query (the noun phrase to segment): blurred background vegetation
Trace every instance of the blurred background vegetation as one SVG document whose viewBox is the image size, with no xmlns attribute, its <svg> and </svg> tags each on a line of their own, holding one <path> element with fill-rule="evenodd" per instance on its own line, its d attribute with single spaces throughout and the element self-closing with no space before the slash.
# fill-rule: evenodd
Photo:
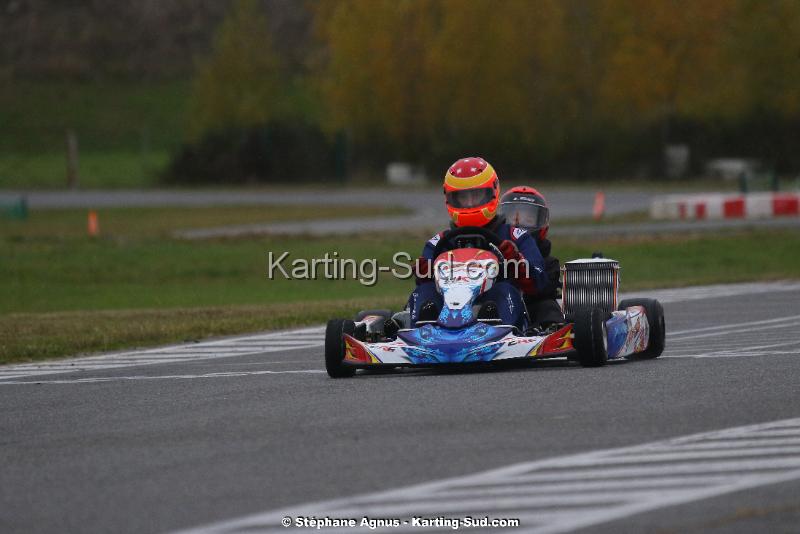
<svg viewBox="0 0 800 534">
<path fill-rule="evenodd" d="M 683 143 L 691 149 L 692 172 L 698 173 L 707 158 L 730 156 L 759 159 L 780 173 L 798 172 L 800 162 L 800 3 L 796 0 L 406 0 L 360 0 L 314 1 L 262 0 L 82 1 L 6 0 L 0 3 L 0 187 L 64 186 L 64 132 L 74 130 L 79 138 L 82 187 L 176 184 L 283 183 L 286 179 L 324 181 L 382 174 L 388 161 L 405 160 L 437 173 L 459 154 L 480 153 L 508 173 L 579 179 L 663 176 L 664 146 Z"/>
</svg>

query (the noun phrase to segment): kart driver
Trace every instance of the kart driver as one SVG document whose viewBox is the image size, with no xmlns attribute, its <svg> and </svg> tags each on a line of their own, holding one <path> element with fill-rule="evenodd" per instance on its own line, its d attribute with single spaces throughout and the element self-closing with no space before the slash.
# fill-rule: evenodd
<svg viewBox="0 0 800 534">
<path fill-rule="evenodd" d="M 517 263 L 518 268 L 509 267 L 505 273 L 506 279 L 495 283 L 490 290 L 479 296 L 475 303 L 483 305 L 478 314 L 478 318 L 499 318 L 503 324 L 514 325 L 523 332 L 528 324 L 522 299 L 522 292 L 535 294 L 538 288 L 547 288 L 550 282 L 544 269 L 544 259 L 533 236 L 525 228 L 512 227 L 497 215 L 499 200 L 499 180 L 493 167 L 483 159 L 478 157 L 461 158 L 451 165 L 445 176 L 444 183 L 445 204 L 451 219 L 451 228 L 468 227 L 482 227 L 497 234 L 502 241 L 498 248 L 506 260 Z M 411 312 L 411 325 L 415 325 L 417 321 L 436 320 L 442 307 L 442 296 L 438 292 L 434 282 L 433 271 L 434 252 L 437 244 L 445 232 L 440 232 L 433 236 L 424 246 L 421 257 L 417 260 L 415 270 L 417 286 L 409 298 L 407 309 Z"/>
<path fill-rule="evenodd" d="M 526 229 L 535 240 L 538 248 L 544 258 L 544 269 L 547 276 L 547 284 L 533 288 L 533 291 L 524 290 L 523 298 L 533 326 L 545 330 L 554 325 L 563 324 L 565 320 L 560 306 L 556 300 L 560 289 L 560 261 L 551 254 L 552 244 L 547 237 L 549 229 L 549 208 L 545 198 L 535 187 L 519 186 L 508 190 L 500 199 L 498 212 L 507 224 Z"/>
</svg>

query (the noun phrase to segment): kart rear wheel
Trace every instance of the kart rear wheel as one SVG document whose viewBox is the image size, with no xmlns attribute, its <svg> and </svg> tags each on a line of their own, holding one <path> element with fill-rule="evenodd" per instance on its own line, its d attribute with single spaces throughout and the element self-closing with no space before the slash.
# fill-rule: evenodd
<svg viewBox="0 0 800 534">
<path fill-rule="evenodd" d="M 619 305 L 620 310 L 635 306 L 642 306 L 645 310 L 646 315 L 649 327 L 649 340 L 648 345 L 645 351 L 631 355 L 631 358 L 638 359 L 652 359 L 661 355 L 665 347 L 665 335 L 666 331 L 663 307 L 659 301 L 655 299 L 644 298 L 623 300 Z"/>
<path fill-rule="evenodd" d="M 606 365 L 608 358 L 608 348 L 606 320 L 609 314 L 598 308 L 587 310 L 582 310 L 577 313 L 574 324 L 574 346 L 577 352 L 577 359 L 583 367 L 597 367 Z"/>
<path fill-rule="evenodd" d="M 343 361 L 345 354 L 345 344 L 343 338 L 343 334 L 353 335 L 355 328 L 355 324 L 353 321 L 344 319 L 333 319 L 328 322 L 326 330 L 325 341 L 325 358 L 326 370 L 331 378 L 341 378 L 352 377 L 355 373 L 355 368 L 345 365 Z"/>
</svg>

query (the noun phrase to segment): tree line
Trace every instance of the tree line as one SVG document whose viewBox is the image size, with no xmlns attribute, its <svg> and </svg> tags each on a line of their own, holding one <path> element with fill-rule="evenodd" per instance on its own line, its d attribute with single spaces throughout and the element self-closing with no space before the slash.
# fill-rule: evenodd
<svg viewBox="0 0 800 534">
<path fill-rule="evenodd" d="M 800 133 L 800 3 L 795 0 L 382 0 L 344 0 L 304 4 L 314 42 L 300 68 L 287 69 L 268 29 L 268 16 L 256 0 L 237 0 L 217 33 L 213 52 L 200 66 L 193 90 L 192 139 L 208 138 L 209 132 L 236 131 L 273 158 L 279 158 L 268 135 L 297 123 L 325 135 L 311 144 L 324 156 L 317 166 L 323 168 L 342 149 L 349 169 L 379 169 L 388 161 L 400 159 L 438 169 L 459 154 L 481 153 L 515 172 L 590 178 L 630 174 L 658 176 L 663 168 L 663 148 L 669 144 L 689 144 L 697 171 L 705 158 L 726 156 L 757 157 L 783 171 L 797 170 Z"/>
<path fill-rule="evenodd" d="M 120 17 L 107 18 L 108 26 L 93 25 L 63 64 L 79 70 L 82 61 L 116 72 L 148 71 L 150 76 L 191 75 L 193 80 L 185 146 L 174 158 L 171 174 L 178 179 L 215 180 L 226 167 L 237 180 L 256 180 L 289 173 L 299 177 L 376 172 L 391 160 L 405 160 L 437 171 L 460 154 L 480 154 L 517 173 L 578 177 L 660 175 L 664 145 L 688 144 L 696 171 L 705 158 L 727 156 L 756 157 L 784 173 L 800 170 L 800 2 L 792 0 L 336 0 L 307 1 L 263 0 L 145 2 L 90 1 L 66 3 L 88 20 L 123 5 L 139 30 L 127 33 L 114 26 Z M 43 49 L 30 39 L 5 43 L 6 62 L 22 74 L 45 63 L 19 59 L 40 57 Z M 3 30 L 35 26 L 30 15 L 43 0 L 18 0 L 0 16 Z M 68 22 L 49 21 L 53 28 L 80 26 L 64 7 L 51 7 Z M 160 68 L 148 67 L 147 57 L 163 57 Z"/>
</svg>

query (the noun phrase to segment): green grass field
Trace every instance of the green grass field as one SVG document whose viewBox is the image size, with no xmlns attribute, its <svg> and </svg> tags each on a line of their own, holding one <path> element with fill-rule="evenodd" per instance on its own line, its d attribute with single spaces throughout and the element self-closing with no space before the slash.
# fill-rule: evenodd
<svg viewBox="0 0 800 534">
<path fill-rule="evenodd" d="M 66 129 L 74 129 L 85 151 L 111 151 L 125 149 L 138 153 L 143 148 L 157 150 L 169 149 L 183 137 L 187 111 L 186 102 L 189 92 L 188 81 L 162 82 L 140 82 L 122 81 L 84 82 L 49 80 L 45 81 L 29 81 L 11 80 L 0 85 L 0 152 L 29 154 L 58 153 L 63 151 Z"/>
<path fill-rule="evenodd" d="M 427 236 L 409 234 L 298 239 L 277 237 L 183 242 L 168 236 L 175 229 L 312 216 L 329 217 L 333 211 L 290 208 L 286 211 L 240 208 L 100 210 L 101 237 L 85 237 L 86 211 L 68 210 L 34 212 L 28 221 L 1 221 L 2 260 L 0 269 L 0 362 L 31 360 L 77 353 L 156 344 L 211 336 L 321 322 L 334 315 L 348 315 L 360 307 L 383 305 L 401 307 L 414 281 L 397 279 L 390 274 L 381 275 L 373 287 L 354 281 L 267 279 L 267 253 L 290 252 L 289 259 L 322 258 L 326 252 L 359 261 L 374 258 L 381 265 L 391 265 L 394 252 L 405 251 L 415 258 Z M 800 278 L 800 234 L 791 231 L 741 232 L 722 236 L 702 234 L 645 239 L 593 240 L 562 240 L 555 243 L 553 253 L 563 260 L 585 257 L 597 249 L 622 262 L 622 290 L 773 279 Z"/>
<path fill-rule="evenodd" d="M 87 189 L 144 188 L 157 186 L 159 173 L 165 168 L 169 158 L 169 152 L 162 150 L 143 153 L 124 150 L 109 150 L 107 151 L 84 151 L 80 152 L 79 173 L 79 187 Z M 0 153 L 0 189 L 21 189 L 66 188 L 66 158 L 63 152 L 43 152 L 38 154 L 18 153 Z"/>
<path fill-rule="evenodd" d="M 153 185 L 168 160 L 169 154 L 183 139 L 186 120 L 186 102 L 189 92 L 189 83 L 184 81 L 149 83 L 136 83 L 119 81 L 89 82 L 46 81 L 11 81 L 0 86 L 0 188 L 57 188 L 66 186 L 66 130 L 74 130 L 78 138 L 80 151 L 79 162 L 80 186 L 86 188 L 145 187 Z"/>
</svg>

